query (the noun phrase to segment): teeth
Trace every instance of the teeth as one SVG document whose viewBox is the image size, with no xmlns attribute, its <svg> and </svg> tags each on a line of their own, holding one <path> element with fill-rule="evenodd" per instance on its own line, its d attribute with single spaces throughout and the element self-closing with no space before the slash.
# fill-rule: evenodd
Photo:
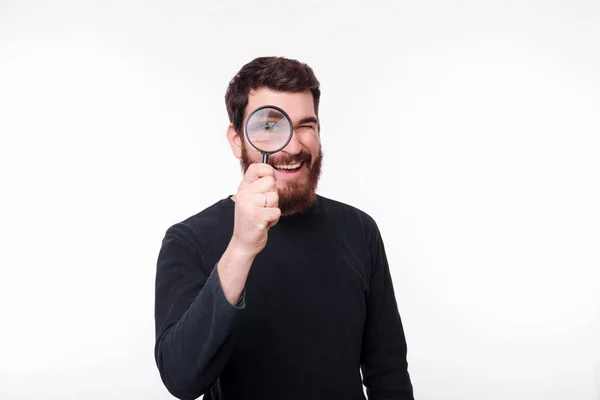
<svg viewBox="0 0 600 400">
<path fill-rule="evenodd" d="M 292 169 L 296 169 L 300 167 L 302 163 L 300 162 L 295 164 L 289 165 L 276 165 L 274 166 L 278 169 L 288 169 L 288 170 Z"/>
</svg>

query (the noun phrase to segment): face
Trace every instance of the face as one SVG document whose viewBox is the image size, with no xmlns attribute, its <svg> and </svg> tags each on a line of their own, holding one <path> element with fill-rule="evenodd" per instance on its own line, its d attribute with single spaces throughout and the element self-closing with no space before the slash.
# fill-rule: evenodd
<svg viewBox="0 0 600 400">
<path fill-rule="evenodd" d="M 310 207 L 316 199 L 316 191 L 321 172 L 322 155 L 317 117 L 315 113 L 313 96 L 310 91 L 297 93 L 281 92 L 276 92 L 266 88 L 260 88 L 250 92 L 245 114 L 244 121 L 251 112 L 262 105 L 273 105 L 282 108 L 290 117 L 294 130 L 292 138 L 285 148 L 279 152 L 270 155 L 269 164 L 275 168 L 276 184 L 279 196 L 279 206 L 284 216 L 303 211 Z M 250 164 L 262 162 L 262 154 L 251 146 L 232 129 L 231 125 L 228 132 L 228 138 L 234 154 L 240 161 L 244 174 Z"/>
</svg>

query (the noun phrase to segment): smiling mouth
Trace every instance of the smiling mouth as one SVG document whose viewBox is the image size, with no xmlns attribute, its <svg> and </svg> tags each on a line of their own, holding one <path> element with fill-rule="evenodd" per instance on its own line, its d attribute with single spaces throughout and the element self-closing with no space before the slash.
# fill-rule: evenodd
<svg viewBox="0 0 600 400">
<path fill-rule="evenodd" d="M 288 164 L 274 165 L 275 169 L 284 171 L 289 172 L 293 172 L 299 170 L 303 164 L 303 162 L 297 162 L 299 163 L 292 164 Z"/>
</svg>

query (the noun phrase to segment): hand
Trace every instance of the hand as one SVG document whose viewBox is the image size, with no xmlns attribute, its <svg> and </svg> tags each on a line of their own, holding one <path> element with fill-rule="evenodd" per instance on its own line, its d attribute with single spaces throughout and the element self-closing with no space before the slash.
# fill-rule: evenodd
<svg viewBox="0 0 600 400">
<path fill-rule="evenodd" d="M 262 163 L 256 163 L 250 165 L 246 172 L 235 196 L 235 216 L 232 243 L 241 251 L 253 257 L 263 250 L 267 242 L 268 230 L 278 222 L 282 212 L 278 207 L 279 198 L 275 180 L 275 171 L 272 166 Z"/>
</svg>

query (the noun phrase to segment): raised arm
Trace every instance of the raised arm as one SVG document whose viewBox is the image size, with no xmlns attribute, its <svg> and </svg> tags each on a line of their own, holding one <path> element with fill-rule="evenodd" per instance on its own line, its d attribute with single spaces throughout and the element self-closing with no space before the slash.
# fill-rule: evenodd
<svg viewBox="0 0 600 400">
<path fill-rule="evenodd" d="M 189 227 L 175 225 L 166 234 L 163 240 L 157 263 L 155 306 L 156 339 L 155 348 L 155 359 L 163 382 L 171 394 L 180 399 L 196 399 L 208 391 L 220 374 L 231 352 L 232 329 L 237 315 L 245 305 L 243 293 L 234 305 L 227 300 L 220 281 L 219 271 L 216 266 L 205 265 L 200 250 L 189 237 Z"/>
<path fill-rule="evenodd" d="M 245 306 L 244 288 L 254 258 L 266 245 L 269 229 L 277 223 L 281 214 L 278 204 L 278 198 L 273 167 L 265 164 L 252 164 L 247 170 L 235 196 L 235 211 L 233 233 L 229 244 L 216 265 L 208 265 L 194 231 L 185 224 L 176 224 L 168 230 L 163 240 L 157 263 L 155 305 L 156 336 L 155 357 L 162 381 L 172 395 L 181 399 L 195 399 L 209 391 L 221 373 L 232 351 L 233 327 L 238 314 Z"/>
</svg>

